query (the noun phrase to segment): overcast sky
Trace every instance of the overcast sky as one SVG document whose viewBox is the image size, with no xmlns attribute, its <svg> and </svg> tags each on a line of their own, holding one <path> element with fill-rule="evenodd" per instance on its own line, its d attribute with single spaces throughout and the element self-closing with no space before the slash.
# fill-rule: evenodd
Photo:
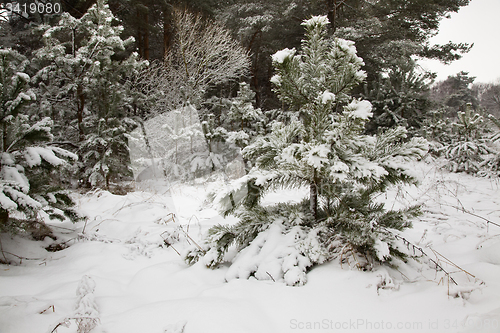
<svg viewBox="0 0 500 333">
<path fill-rule="evenodd" d="M 500 79 L 500 0 L 472 0 L 468 6 L 462 7 L 458 13 L 452 13 L 450 19 L 443 19 L 440 24 L 439 34 L 431 39 L 431 43 L 436 44 L 442 44 L 446 43 L 450 40 L 457 43 L 461 42 L 474 43 L 473 49 L 460 60 L 454 62 L 450 65 L 444 65 L 437 61 L 425 61 L 421 62 L 423 67 L 439 74 L 437 80 L 442 80 L 463 70 L 476 77 L 476 83 L 482 82 L 487 83 L 496 81 Z"/>
</svg>

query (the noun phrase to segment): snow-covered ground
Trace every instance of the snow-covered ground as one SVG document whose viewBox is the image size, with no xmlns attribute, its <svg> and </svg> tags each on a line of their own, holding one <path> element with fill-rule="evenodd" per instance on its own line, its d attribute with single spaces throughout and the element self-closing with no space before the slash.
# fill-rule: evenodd
<svg viewBox="0 0 500 333">
<path fill-rule="evenodd" d="M 44 248 L 54 241 L 48 238 L 39 243 L 17 236 L 1 235 L 2 260 L 9 259 L 19 265 L 0 265 L 0 333 L 24 333 L 77 332 L 77 306 L 91 310 L 88 315 L 97 318 L 97 327 L 91 332 L 124 333 L 191 333 L 370 332 L 500 332 L 500 227 L 486 221 L 500 224 L 500 186 L 499 181 L 440 171 L 433 164 L 414 164 L 413 169 L 421 180 L 421 185 L 396 188 L 380 199 L 390 206 L 419 202 L 424 203 L 425 214 L 414 222 L 413 228 L 401 233 L 401 243 L 411 255 L 420 248 L 428 255 L 395 268 L 380 267 L 368 272 L 359 271 L 351 264 L 335 261 L 315 267 L 308 274 L 308 283 L 300 287 L 289 287 L 283 281 L 225 280 L 228 267 L 211 270 L 199 263 L 188 267 L 179 255 L 192 244 L 199 242 L 203 233 L 214 224 L 236 222 L 234 218 L 223 219 L 212 206 L 204 200 L 211 184 L 187 185 L 170 188 L 158 184 L 120 197 L 103 191 L 77 197 L 78 208 L 89 217 L 87 222 L 53 224 L 59 242 L 66 241 L 69 247 L 57 252 L 47 252 Z M 300 191 L 283 191 L 267 196 L 267 202 L 298 200 L 305 194 Z M 436 263 L 446 271 L 435 269 Z"/>
</svg>

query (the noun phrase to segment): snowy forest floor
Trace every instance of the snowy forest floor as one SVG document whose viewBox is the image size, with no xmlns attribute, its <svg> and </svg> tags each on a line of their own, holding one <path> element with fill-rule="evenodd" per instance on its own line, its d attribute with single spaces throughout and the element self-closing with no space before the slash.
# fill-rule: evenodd
<svg viewBox="0 0 500 333">
<path fill-rule="evenodd" d="M 158 184 L 119 197 L 103 190 L 76 197 L 79 210 L 88 216 L 88 221 L 75 224 L 52 222 L 58 242 L 66 241 L 68 248 L 55 252 L 44 250 L 55 240 L 34 241 L 22 236 L 0 235 L 3 252 L 2 257 L 18 264 L 0 266 L 0 333 L 27 333 L 76 332 L 77 326 L 74 315 L 77 298 L 76 290 L 84 275 L 91 277 L 96 285 L 94 294 L 100 324 L 91 332 L 124 333 L 205 333 L 358 332 L 500 332 L 500 227 L 492 223 L 500 224 L 500 182 L 496 180 L 440 171 L 435 163 L 418 162 L 412 168 L 420 180 L 420 185 L 395 188 L 382 199 L 389 207 L 420 202 L 424 204 L 424 215 L 414 221 L 412 228 L 400 233 L 401 246 L 410 254 L 419 254 L 419 247 L 427 254 L 396 268 L 379 267 L 367 272 L 356 269 L 354 258 L 342 265 L 336 260 L 313 268 L 308 274 L 308 283 L 300 287 L 288 287 L 281 281 L 235 280 L 225 281 L 226 266 L 212 271 L 199 263 L 188 267 L 179 255 L 193 242 L 199 242 L 204 232 L 212 225 L 236 223 L 236 218 L 223 218 L 204 199 L 212 184 L 184 185 L 169 188 Z M 286 190 L 266 196 L 266 203 L 301 199 L 308 192 Z M 164 238 L 171 242 L 178 237 L 178 241 L 167 247 Z M 59 325 L 67 319 L 69 327 Z"/>
</svg>

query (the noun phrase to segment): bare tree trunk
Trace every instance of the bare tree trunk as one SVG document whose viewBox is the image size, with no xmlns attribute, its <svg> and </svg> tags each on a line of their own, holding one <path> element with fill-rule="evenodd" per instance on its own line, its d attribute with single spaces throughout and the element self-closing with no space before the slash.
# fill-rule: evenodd
<svg viewBox="0 0 500 333">
<path fill-rule="evenodd" d="M 2 146 L 0 152 L 4 152 L 7 147 L 7 134 L 6 129 L 7 127 L 5 121 L 2 121 L 2 137 L 1 144 Z M 0 225 L 5 224 L 8 222 L 9 218 L 9 213 L 8 211 L 4 209 L 0 209 Z M 2 167 L 0 163 L 0 172 Z"/>
<path fill-rule="evenodd" d="M 138 47 L 139 55 L 144 59 L 149 60 L 150 56 L 149 39 L 149 12 L 148 14 L 149 8 L 142 6 L 137 8 L 136 14 L 138 22 L 137 35 Z"/>
<path fill-rule="evenodd" d="M 7 129 L 7 125 L 5 121 L 2 121 L 2 140 L 1 142 L 2 146 L 0 152 L 5 152 L 8 147 L 8 142 Z M 0 163 L 0 167 L 1 169 L 1 165 Z"/>
<path fill-rule="evenodd" d="M 251 73 L 251 82 L 256 92 L 257 91 L 258 91 L 258 65 L 259 63 L 258 58 L 260 50 L 260 47 L 257 47 L 257 50 L 255 50 L 255 59 L 253 62 L 250 67 Z M 247 48 L 247 52 L 251 52 L 255 42 L 256 42 L 257 38 L 262 36 L 262 32 L 261 30 L 257 30 L 253 35 Z M 261 94 L 257 93 L 255 97 L 256 97 L 256 105 L 260 106 L 260 95 Z"/>
<path fill-rule="evenodd" d="M 339 12 L 344 5 L 346 0 L 326 0 L 327 12 L 327 16 L 331 24 L 331 26 L 334 32 L 335 32 L 336 28 L 337 28 L 337 24 L 336 20 L 339 15 Z"/>
<path fill-rule="evenodd" d="M 151 59 L 150 58 L 149 38 L 149 9 L 147 10 L 145 14 L 145 22 L 144 41 L 144 58 L 147 60 Z"/>
<path fill-rule="evenodd" d="M 142 34 L 142 30 L 139 24 L 137 27 L 137 38 L 138 52 L 140 57 L 143 58 L 144 58 L 144 50 Z M 136 13 L 137 19 L 140 23 L 140 13 L 138 9 Z"/>
<path fill-rule="evenodd" d="M 83 91 L 83 87 L 79 84 L 77 87 L 77 122 L 79 133 L 79 140 L 80 142 L 84 140 L 83 121 L 83 115 L 85 103 L 85 95 Z"/>
<path fill-rule="evenodd" d="M 9 218 L 9 212 L 7 210 L 1 209 L 0 210 L 0 225 L 5 224 L 8 222 Z"/>
<path fill-rule="evenodd" d="M 172 30 L 171 20 L 171 16 L 170 14 L 166 9 L 163 14 L 163 56 L 165 56 L 169 51 L 171 44 L 172 33 L 171 28 Z"/>
<path fill-rule="evenodd" d="M 317 218 L 318 198 L 318 181 L 316 175 L 316 170 L 314 170 L 313 173 L 313 178 L 310 184 L 310 209 L 315 221 Z"/>
</svg>

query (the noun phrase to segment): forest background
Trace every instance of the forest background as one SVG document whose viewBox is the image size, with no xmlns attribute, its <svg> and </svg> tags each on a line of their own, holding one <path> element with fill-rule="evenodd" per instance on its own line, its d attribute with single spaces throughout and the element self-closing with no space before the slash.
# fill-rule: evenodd
<svg viewBox="0 0 500 333">
<path fill-rule="evenodd" d="M 12 211 L 20 211 L 27 220 L 36 216 L 42 207 L 52 218 L 78 218 L 67 190 L 100 187 L 120 194 L 128 191 L 126 182 L 135 179 L 129 148 L 135 130 L 143 134 L 144 150 L 151 155 L 156 143 L 148 140 L 145 123 L 170 110 L 174 116 L 161 130 L 175 145 L 164 154 L 173 165 L 162 165 L 162 173 L 185 179 L 222 168 L 228 159 L 221 152 L 225 143 L 239 150 L 255 142 L 256 138 L 270 134 L 275 123 L 291 121 L 296 110 L 279 99 L 273 87 L 273 54 L 284 48 L 300 49 L 304 34 L 302 21 L 315 15 L 326 15 L 329 21 L 327 37 L 353 40 L 367 80 L 352 88 L 352 97 L 370 101 L 373 115 L 364 128 L 366 134 L 376 134 L 390 128 L 405 127 L 409 133 L 406 141 L 417 135 L 430 141 L 430 153 L 449 159 L 448 169 L 482 175 L 498 175 L 498 153 L 486 143 L 498 140 L 497 128 L 500 114 L 500 83 L 477 83 L 465 71 L 435 83 L 435 74 L 422 70 L 416 60 L 423 58 L 449 63 L 471 50 L 472 44 L 452 42 L 442 45 L 431 45 L 430 40 L 438 31 L 439 21 L 469 4 L 468 0 L 367 1 L 363 0 L 271 1 L 166 1 L 112 0 L 106 1 L 63 0 L 56 11 L 56 3 L 36 1 L 37 7 L 30 12 L 31 1 L 2 2 L 3 14 L 0 30 L 2 85 L 0 125 L 2 129 L 2 178 L 1 207 L 2 229 L 15 229 L 24 223 L 12 218 Z M 193 145 L 201 139 L 209 147 L 206 154 L 193 154 Z M 181 154 L 181 144 L 191 145 L 189 158 Z M 254 161 L 245 160 L 246 173 Z"/>
</svg>

